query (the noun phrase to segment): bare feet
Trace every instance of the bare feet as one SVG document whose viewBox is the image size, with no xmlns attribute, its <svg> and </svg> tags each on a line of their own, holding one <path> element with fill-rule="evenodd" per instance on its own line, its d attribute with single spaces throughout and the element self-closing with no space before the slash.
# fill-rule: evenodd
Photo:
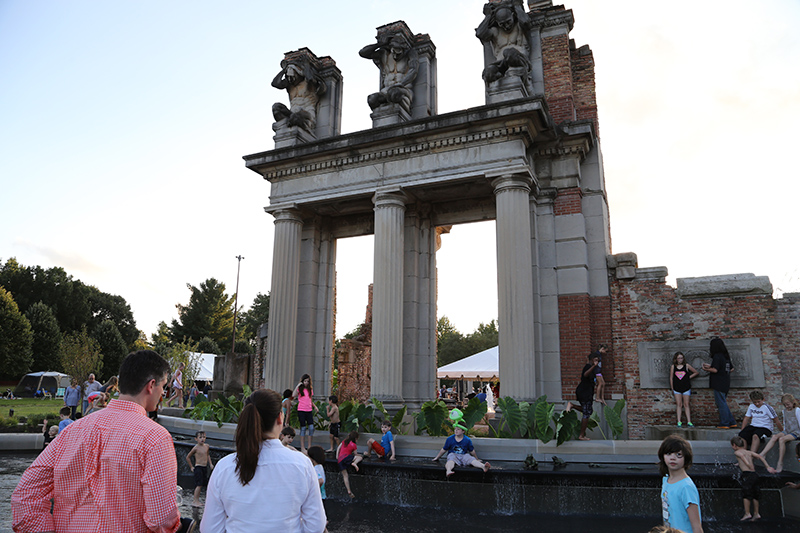
<svg viewBox="0 0 800 533">
<path fill-rule="evenodd" d="M 768 467 L 767 470 L 770 474 L 774 474 L 780 472 L 774 468 L 770 467 Z"/>
<path fill-rule="evenodd" d="M 488 461 L 484 463 L 483 471 L 486 472 L 491 468 L 491 465 Z"/>
<path fill-rule="evenodd" d="M 327 453 L 333 453 L 334 451 L 333 449 L 329 449 L 324 451 Z"/>
<path fill-rule="evenodd" d="M 354 494 L 352 492 L 348 492 L 349 497 L 352 499 L 354 498 Z"/>
<path fill-rule="evenodd" d="M 752 515 L 748 514 L 746 514 L 739 520 L 742 521 L 748 521 L 752 519 Z"/>
<path fill-rule="evenodd" d="M 597 400 L 600 402 L 599 403 L 603 404 L 604 406 L 607 405 L 605 399 L 601 398 Z"/>
<path fill-rule="evenodd" d="M 781 473 L 782 471 L 783 464 L 779 464 L 774 470 L 775 471 L 771 473 Z"/>
<path fill-rule="evenodd" d="M 450 479 L 448 478 L 455 472 L 451 471 L 446 471 L 446 479 Z"/>
<path fill-rule="evenodd" d="M 584 436 L 579 436 L 578 439 L 582 441 L 587 441 L 592 440 L 588 437 Z"/>
<path fill-rule="evenodd" d="M 351 464 L 351 465 L 357 473 L 358 471 L 359 473 L 359 469 L 358 465 L 354 464 Z"/>
<path fill-rule="evenodd" d="M 757 514 L 752 517 L 751 521 L 756 521 L 760 519 L 762 517 L 758 514 Z"/>
</svg>

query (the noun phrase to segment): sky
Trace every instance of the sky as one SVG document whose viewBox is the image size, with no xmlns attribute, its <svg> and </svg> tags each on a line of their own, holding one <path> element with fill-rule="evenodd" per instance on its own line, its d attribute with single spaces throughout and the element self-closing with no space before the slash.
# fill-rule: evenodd
<svg viewBox="0 0 800 533">
<path fill-rule="evenodd" d="M 482 49 L 473 31 L 481 21 L 483 0 L 306 1 L 299 5 L 271 1 L 143 0 L 0 0 L 0 261 L 14 256 L 23 265 L 60 266 L 75 278 L 129 301 L 139 328 L 150 337 L 159 322 L 177 318 L 176 304 L 188 304 L 189 288 L 213 276 L 235 293 L 238 255 L 242 255 L 238 304 L 248 309 L 257 293 L 270 291 L 274 219 L 262 209 L 269 204 L 269 183 L 245 168 L 242 156 L 273 149 L 271 104 L 288 102 L 287 94 L 270 86 L 285 52 L 304 47 L 335 60 L 344 77 L 342 133 L 371 128 L 366 96 L 378 89 L 378 69 L 357 51 L 374 40 L 377 26 L 404 19 L 414 33 L 428 33 L 437 47 L 439 114 L 484 104 Z M 564 0 L 576 19 L 570 36 L 579 47 L 588 43 L 594 54 L 601 139 L 610 212 L 613 253 L 637 252 L 640 267 L 667 266 L 671 286 L 676 278 L 749 272 L 770 278 L 776 295 L 800 291 L 800 251 L 796 238 L 800 176 L 796 161 L 800 115 L 800 3 L 795 0 L 668 2 Z M 497 317 L 495 250 L 493 222 L 455 226 L 438 253 L 439 311 L 465 334 Z M 372 267 L 372 237 L 339 241 L 337 337 L 363 322 Z"/>
</svg>

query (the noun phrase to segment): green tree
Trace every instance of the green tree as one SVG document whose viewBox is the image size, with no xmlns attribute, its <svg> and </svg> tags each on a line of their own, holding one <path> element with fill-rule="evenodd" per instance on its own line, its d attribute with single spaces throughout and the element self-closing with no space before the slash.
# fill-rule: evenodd
<svg viewBox="0 0 800 533">
<path fill-rule="evenodd" d="M 215 354 L 221 354 L 220 348 L 214 340 L 209 337 L 204 337 L 200 339 L 197 345 L 197 351 L 202 353 Z"/>
<path fill-rule="evenodd" d="M 157 325 L 157 331 L 151 335 L 151 339 L 150 344 L 156 352 L 163 355 L 171 347 L 172 341 L 170 336 L 171 334 L 169 327 L 163 320 Z"/>
<path fill-rule="evenodd" d="M 16 379 L 29 371 L 32 360 L 32 350 L 33 336 L 30 323 L 26 317 L 21 313 L 17 304 L 9 291 L 0 286 L 0 377 L 11 379 Z"/>
<path fill-rule="evenodd" d="M 62 360 L 62 365 L 64 372 L 76 379 L 81 386 L 91 372 L 97 375 L 101 374 L 103 367 L 103 356 L 98 343 L 94 338 L 90 337 L 85 326 L 79 332 L 67 334 L 63 341 Z"/>
<path fill-rule="evenodd" d="M 102 381 L 108 380 L 111 376 L 118 375 L 121 364 L 123 360 L 128 354 L 128 345 L 124 340 L 114 321 L 110 320 L 103 320 L 97 327 L 93 333 L 93 338 L 97 341 L 100 351 L 103 355 L 103 364 Z"/>
<path fill-rule="evenodd" d="M 468 353 L 468 356 L 499 345 L 499 334 L 496 321 L 493 320 L 487 324 L 480 323 L 478 327 L 473 333 L 469 334 L 465 337 L 465 342 Z"/>
<path fill-rule="evenodd" d="M 139 333 L 130 306 L 123 297 L 105 293 L 92 286 L 86 287 L 87 300 L 90 306 L 91 318 L 87 324 L 89 331 L 95 331 L 100 324 L 105 321 L 112 321 L 126 345 L 126 351 L 133 346 L 139 337 Z"/>
<path fill-rule="evenodd" d="M 25 314 L 31 325 L 33 336 L 32 352 L 33 356 L 31 367 L 39 371 L 62 371 L 61 357 L 62 343 L 62 334 L 51 308 L 42 302 L 38 302 L 31 306 Z"/>
<path fill-rule="evenodd" d="M 214 340 L 220 346 L 231 346 L 233 329 L 233 298 L 228 296 L 225 292 L 225 285 L 213 278 L 209 278 L 197 287 L 187 284 L 191 293 L 189 303 L 185 305 L 177 304 L 179 319 L 172 321 L 170 336 L 173 342 L 181 342 L 186 339 L 198 340 L 207 336 Z"/>
<path fill-rule="evenodd" d="M 239 314 L 237 329 L 237 344 L 239 339 L 247 340 L 251 345 L 255 340 L 259 333 L 259 327 L 263 324 L 268 322 L 269 316 L 269 306 L 270 298 L 269 294 L 258 293 L 255 298 L 249 310 Z"/>
<path fill-rule="evenodd" d="M 442 316 L 437 322 L 437 366 L 440 367 L 460 359 L 469 355 L 464 336 L 459 332 L 446 316 Z"/>
</svg>

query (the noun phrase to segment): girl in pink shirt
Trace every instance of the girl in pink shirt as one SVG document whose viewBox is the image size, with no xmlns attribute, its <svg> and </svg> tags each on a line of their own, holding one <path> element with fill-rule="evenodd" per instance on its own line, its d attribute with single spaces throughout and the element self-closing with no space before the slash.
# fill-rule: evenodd
<svg viewBox="0 0 800 533">
<path fill-rule="evenodd" d="M 352 466 L 357 473 L 359 470 L 358 463 L 362 460 L 362 456 L 356 454 L 357 448 L 357 442 L 359 435 L 357 431 L 352 431 L 344 441 L 339 446 L 337 453 L 338 465 L 342 475 L 343 480 L 349 496 L 354 499 L 349 482 L 349 475 L 347 469 L 348 466 Z"/>
<path fill-rule="evenodd" d="M 314 431 L 313 413 L 317 408 L 312 401 L 313 395 L 313 390 L 309 374 L 304 374 L 301 378 L 300 382 L 295 389 L 293 396 L 298 398 L 298 416 L 300 427 L 300 438 L 301 452 L 306 453 L 307 448 L 310 447 Z"/>
</svg>

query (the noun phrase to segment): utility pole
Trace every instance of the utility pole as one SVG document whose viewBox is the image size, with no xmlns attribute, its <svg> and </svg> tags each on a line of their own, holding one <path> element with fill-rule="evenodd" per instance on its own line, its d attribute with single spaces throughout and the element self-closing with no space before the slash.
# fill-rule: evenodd
<svg viewBox="0 0 800 533">
<path fill-rule="evenodd" d="M 241 260 L 245 258 L 240 255 L 236 256 L 238 261 L 237 268 L 237 277 L 235 299 L 234 311 L 233 330 L 233 336 L 231 353 L 235 353 L 236 329 L 236 325 L 238 309 L 238 295 L 239 277 Z"/>
</svg>

